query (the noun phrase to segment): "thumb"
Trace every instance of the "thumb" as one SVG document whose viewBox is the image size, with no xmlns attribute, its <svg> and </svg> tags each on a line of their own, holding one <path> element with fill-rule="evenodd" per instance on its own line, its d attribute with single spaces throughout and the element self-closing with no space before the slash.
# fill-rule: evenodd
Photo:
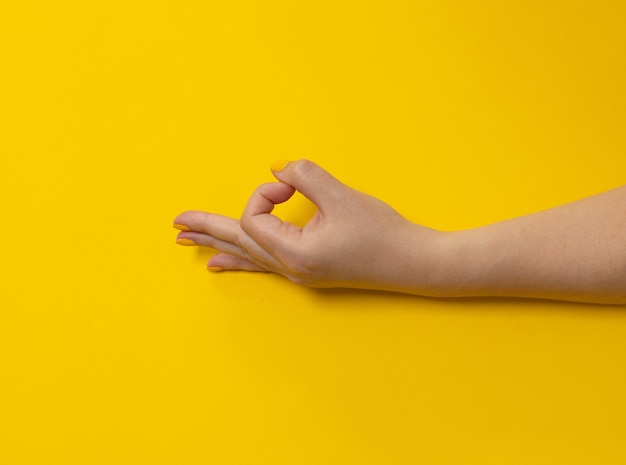
<svg viewBox="0 0 626 465">
<path fill-rule="evenodd" d="M 271 168 L 274 175 L 278 180 L 293 187 L 316 205 L 320 211 L 331 208 L 336 202 L 340 200 L 346 188 L 346 186 L 325 170 L 313 162 L 305 159 L 296 161 L 280 161 L 273 163 Z"/>
</svg>

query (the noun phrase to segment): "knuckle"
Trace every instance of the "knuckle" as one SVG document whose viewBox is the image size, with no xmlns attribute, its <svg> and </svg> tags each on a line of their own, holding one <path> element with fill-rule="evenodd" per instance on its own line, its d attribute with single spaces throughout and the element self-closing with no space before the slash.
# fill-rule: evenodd
<svg viewBox="0 0 626 465">
<path fill-rule="evenodd" d="M 242 249 L 240 257 L 241 258 L 247 261 L 252 263 L 253 259 L 247 250 L 243 249 Z"/>
<path fill-rule="evenodd" d="M 239 230 L 235 237 L 236 244 L 241 246 L 241 239 L 240 237 L 242 232 L 245 232 L 250 231 L 251 223 L 251 218 L 245 215 L 243 215 L 240 220 L 239 223 Z"/>
<path fill-rule="evenodd" d="M 297 162 L 294 167 L 293 172 L 295 176 L 301 179 L 307 178 L 307 177 L 311 176 L 315 169 L 315 164 L 309 160 L 303 159 Z"/>
<path fill-rule="evenodd" d="M 242 231 L 242 232 L 235 237 L 235 245 L 239 247 L 241 249 L 243 258 L 249 259 L 250 255 L 249 251 L 250 249 L 250 245 L 249 240 L 247 235 Z"/>
</svg>

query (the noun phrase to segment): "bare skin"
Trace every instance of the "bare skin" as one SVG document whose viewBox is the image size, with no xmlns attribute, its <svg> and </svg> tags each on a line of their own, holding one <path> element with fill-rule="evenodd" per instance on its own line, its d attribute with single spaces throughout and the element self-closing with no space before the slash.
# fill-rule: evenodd
<svg viewBox="0 0 626 465">
<path fill-rule="evenodd" d="M 215 248 L 219 253 L 212 257 L 208 265 L 212 271 L 241 270 L 275 272 L 297 283 L 313 287 L 339 287 L 375 289 L 438 297 L 493 296 L 537 298 L 626 305 L 626 186 L 549 210 L 466 231 L 442 232 L 410 222 L 382 201 L 346 186 L 313 162 L 301 160 L 288 163 L 282 170 L 272 172 L 279 182 L 260 185 L 250 198 L 240 220 L 201 211 L 185 211 L 174 220 L 174 227 L 181 230 L 176 241 L 182 245 L 195 245 Z M 318 211 L 304 228 L 282 221 L 271 213 L 275 205 L 287 201 L 297 189 L 317 206 Z"/>
</svg>

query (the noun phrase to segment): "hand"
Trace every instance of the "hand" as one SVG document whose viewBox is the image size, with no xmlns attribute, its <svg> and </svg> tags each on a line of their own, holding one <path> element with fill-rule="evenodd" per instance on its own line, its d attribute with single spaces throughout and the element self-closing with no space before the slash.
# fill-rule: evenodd
<svg viewBox="0 0 626 465">
<path fill-rule="evenodd" d="M 411 270 L 411 287 L 415 287 L 416 265 L 420 263 L 415 244 L 430 243 L 439 233 L 431 229 L 410 223 L 389 206 L 377 199 L 346 186 L 313 162 L 300 159 L 272 171 L 279 182 L 264 184 L 258 187 L 250 198 L 240 220 L 201 211 L 186 211 L 175 219 L 175 227 L 182 230 L 178 235 L 178 242 L 183 245 L 195 245 L 215 248 L 219 253 L 208 262 L 209 269 L 222 270 L 267 271 L 280 274 L 297 283 L 315 287 L 351 287 L 399 290 L 407 277 L 407 267 Z M 308 224 L 303 228 L 281 220 L 271 213 L 275 205 L 287 201 L 297 190 L 313 202 L 318 210 Z"/>
</svg>

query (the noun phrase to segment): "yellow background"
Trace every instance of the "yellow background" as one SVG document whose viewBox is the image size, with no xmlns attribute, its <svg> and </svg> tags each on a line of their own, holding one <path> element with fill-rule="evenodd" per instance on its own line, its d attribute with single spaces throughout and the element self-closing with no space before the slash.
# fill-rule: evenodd
<svg viewBox="0 0 626 465">
<path fill-rule="evenodd" d="M 312 290 L 298 287 L 274 275 L 237 273 L 210 274 L 203 270 L 210 252 L 175 246 L 172 220 L 180 211 L 197 208 L 238 217 L 254 187 L 272 179 L 268 164 L 275 159 L 312 158 L 347 183 L 382 198 L 412 220 L 444 230 L 468 228 L 540 210 L 624 184 L 626 168 L 626 8 L 623 1 L 568 2 L 552 0 L 514 1 L 106 1 L 5 1 L 0 8 L 0 193 L 2 197 L 0 325 L 0 464 L 487 464 L 624 463 L 626 459 L 626 308 L 502 299 L 440 300 L 372 292 Z M 308 206 L 298 197 L 280 209 L 284 218 L 301 221 Z"/>
</svg>

